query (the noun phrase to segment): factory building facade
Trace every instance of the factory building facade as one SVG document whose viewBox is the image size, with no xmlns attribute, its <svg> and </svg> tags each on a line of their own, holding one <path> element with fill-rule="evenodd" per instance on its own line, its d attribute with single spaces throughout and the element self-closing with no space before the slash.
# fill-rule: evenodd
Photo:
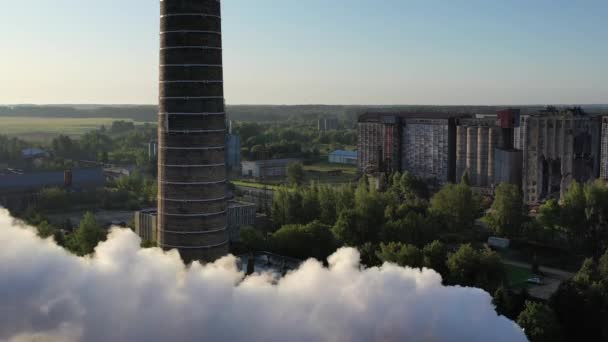
<svg viewBox="0 0 608 342">
<path fill-rule="evenodd" d="M 578 108 L 559 110 L 550 107 L 536 114 L 521 116 L 519 110 L 511 109 L 488 115 L 456 115 L 417 113 L 367 113 L 359 116 L 359 171 L 363 173 L 390 173 L 394 171 L 407 171 L 435 186 L 456 181 L 466 172 L 472 186 L 491 190 L 500 183 L 507 182 L 521 187 L 525 204 L 536 205 L 550 198 L 560 198 L 574 180 L 583 183 L 601 177 L 608 180 L 608 117 L 601 118 L 587 115 Z"/>
<path fill-rule="evenodd" d="M 455 131 L 455 123 L 454 119 L 446 118 L 428 119 L 422 118 L 404 118 L 402 126 L 402 136 L 399 145 L 401 165 L 400 170 L 408 171 L 417 177 L 427 180 L 430 184 L 439 185 L 455 180 Z"/>
<path fill-rule="evenodd" d="M 359 116 L 358 131 L 359 136 L 358 147 L 358 167 L 360 172 L 369 173 L 380 172 L 391 173 L 395 171 L 407 171 L 432 183 L 439 184 L 454 180 L 455 174 L 455 119 L 446 114 L 384 113 L 367 113 Z"/>
<path fill-rule="evenodd" d="M 289 165 L 300 162 L 300 159 L 274 159 L 270 160 L 243 161 L 241 164 L 242 177 L 261 179 L 283 178 L 287 176 L 287 172 Z"/>
<path fill-rule="evenodd" d="M 518 141 L 523 152 L 523 196 L 527 204 L 537 204 L 549 198 L 560 198 L 574 180 L 583 183 L 597 178 L 600 174 L 600 163 L 602 123 L 601 118 L 587 115 L 578 109 L 560 110 L 550 108 L 537 114 L 523 117 Z"/>
<path fill-rule="evenodd" d="M 466 171 L 471 185 L 479 187 L 486 187 L 494 184 L 494 151 L 499 145 L 500 133 L 496 125 L 497 120 L 495 116 L 488 118 L 464 118 L 460 120 L 456 130 L 456 179 L 460 179 Z"/>
<path fill-rule="evenodd" d="M 164 249 L 177 249 L 185 262 L 196 261 L 212 261 L 228 253 L 225 150 L 226 128 L 222 64 L 222 45 L 220 0 L 163 0 L 161 4 L 160 29 L 160 53 L 158 159 L 158 245 Z"/>
</svg>

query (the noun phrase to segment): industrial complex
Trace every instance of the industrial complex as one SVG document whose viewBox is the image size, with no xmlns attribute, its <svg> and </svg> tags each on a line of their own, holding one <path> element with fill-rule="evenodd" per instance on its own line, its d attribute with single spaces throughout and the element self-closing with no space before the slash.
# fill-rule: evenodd
<svg viewBox="0 0 608 342">
<path fill-rule="evenodd" d="M 481 190 L 490 191 L 503 181 L 521 186 L 525 202 L 530 205 L 536 205 L 549 198 L 559 198 L 573 181 L 584 182 L 600 177 L 608 178 L 608 119 L 586 114 L 579 108 L 558 109 L 551 107 L 537 113 L 522 115 L 518 109 L 508 109 L 491 114 L 470 114 L 391 112 L 370 112 L 360 115 L 358 121 L 358 168 L 361 173 L 374 174 L 381 173 L 388 174 L 395 171 L 407 171 L 435 186 L 457 181 L 467 172 L 471 186 Z"/>
</svg>

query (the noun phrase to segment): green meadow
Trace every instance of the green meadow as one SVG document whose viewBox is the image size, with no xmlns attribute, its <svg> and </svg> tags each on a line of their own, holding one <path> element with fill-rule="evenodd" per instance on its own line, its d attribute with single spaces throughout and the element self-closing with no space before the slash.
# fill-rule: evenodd
<svg viewBox="0 0 608 342">
<path fill-rule="evenodd" d="M 128 121 L 133 121 L 129 119 L 105 118 L 59 118 L 25 117 L 0 117 L 0 135 L 16 136 L 21 139 L 31 141 L 47 141 L 61 134 L 76 137 L 81 135 L 89 131 L 97 129 L 104 125 L 109 128 L 113 121 L 119 120 Z"/>
</svg>

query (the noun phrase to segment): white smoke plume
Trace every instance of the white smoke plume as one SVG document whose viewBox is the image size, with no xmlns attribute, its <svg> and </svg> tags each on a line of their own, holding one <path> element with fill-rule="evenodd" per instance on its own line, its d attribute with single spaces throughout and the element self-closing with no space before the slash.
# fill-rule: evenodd
<svg viewBox="0 0 608 342">
<path fill-rule="evenodd" d="M 0 340 L 5 341 L 447 341 L 526 341 L 525 335 L 515 323 L 496 314 L 489 295 L 480 289 L 442 286 L 440 275 L 431 270 L 407 269 L 388 264 L 378 268 L 363 269 L 360 265 L 358 251 L 351 249 L 341 249 L 329 258 L 329 268 L 316 261 L 310 260 L 275 284 L 270 283 L 268 276 L 258 275 L 247 278 L 237 270 L 234 257 L 229 256 L 205 267 L 197 263 L 186 269 L 176 252 L 164 252 L 158 249 L 139 249 L 140 239 L 128 230 L 114 229 L 107 241 L 99 245 L 93 257 L 81 258 L 69 254 L 50 240 L 40 240 L 32 228 L 25 228 L 2 210 L 0 214 Z"/>
</svg>

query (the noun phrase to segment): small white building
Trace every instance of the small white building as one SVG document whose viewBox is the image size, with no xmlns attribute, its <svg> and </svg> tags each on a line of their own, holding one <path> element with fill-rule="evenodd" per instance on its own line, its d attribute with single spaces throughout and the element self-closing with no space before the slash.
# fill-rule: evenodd
<svg viewBox="0 0 608 342">
<path fill-rule="evenodd" d="M 287 173 L 287 169 L 289 165 L 300 161 L 297 159 L 275 159 L 273 160 L 244 161 L 241 163 L 242 169 L 242 176 L 250 178 L 275 178 L 286 177 Z"/>
</svg>

